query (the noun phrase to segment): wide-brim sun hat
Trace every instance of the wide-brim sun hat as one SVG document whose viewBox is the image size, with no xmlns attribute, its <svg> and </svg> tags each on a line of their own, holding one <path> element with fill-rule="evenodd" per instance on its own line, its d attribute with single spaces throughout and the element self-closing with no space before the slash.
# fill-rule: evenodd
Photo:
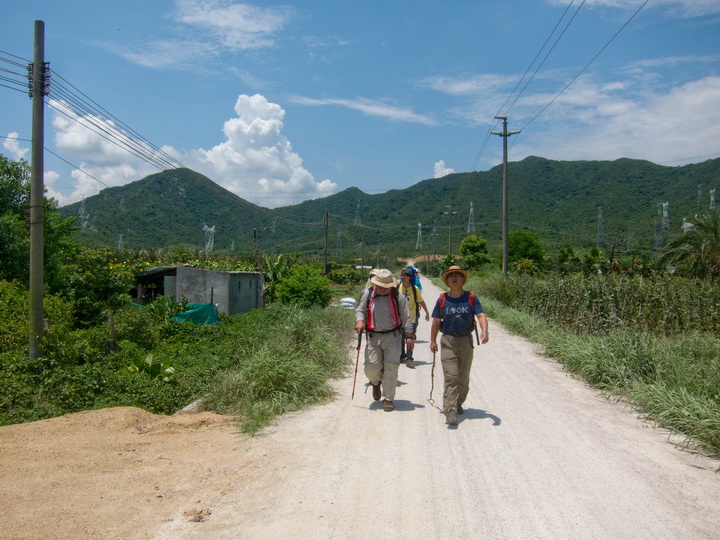
<svg viewBox="0 0 720 540">
<path fill-rule="evenodd" d="M 442 274 L 441 278 L 446 285 L 449 286 L 447 280 L 451 273 L 458 273 L 462 275 L 465 281 L 467 281 L 468 274 L 467 270 L 462 269 L 460 266 L 454 265 L 445 270 Z"/>
<path fill-rule="evenodd" d="M 370 279 L 371 283 L 377 286 L 385 288 L 392 288 L 395 284 L 393 276 L 391 271 L 386 269 L 377 270 L 376 274 Z"/>
</svg>

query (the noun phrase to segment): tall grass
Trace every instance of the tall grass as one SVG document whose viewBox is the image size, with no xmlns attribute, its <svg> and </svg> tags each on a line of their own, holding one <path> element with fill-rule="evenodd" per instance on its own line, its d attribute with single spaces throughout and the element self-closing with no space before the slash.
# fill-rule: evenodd
<svg viewBox="0 0 720 540">
<path fill-rule="evenodd" d="M 349 358 L 346 345 L 350 338 L 353 326 L 353 313 L 340 307 L 303 309 L 278 304 L 274 304 L 265 310 L 258 310 L 252 319 L 243 321 L 236 337 L 227 340 L 223 346 L 231 349 L 238 346 L 237 367 L 220 374 L 205 396 L 206 406 L 223 413 L 235 415 L 240 418 L 243 431 L 253 433 L 263 427 L 275 416 L 302 408 L 307 405 L 323 402 L 334 394 L 327 380 L 345 375 L 349 369 Z"/>
<path fill-rule="evenodd" d="M 546 279 L 514 275 L 500 283 L 496 277 L 483 280 L 484 291 L 510 306 L 535 313 L 558 324 L 579 332 L 596 333 L 612 331 L 623 327 L 634 328 L 660 336 L 667 336 L 692 331 L 708 332 L 716 335 L 720 333 L 720 283 L 712 280 L 696 280 L 664 275 L 643 276 L 607 275 L 591 276 L 577 274 Z"/>
<path fill-rule="evenodd" d="M 720 341 L 714 334 L 695 330 L 682 332 L 674 331 L 670 336 L 658 335 L 635 326 L 618 323 L 616 314 L 590 301 L 589 294 L 581 300 L 566 297 L 569 293 L 565 283 L 559 282 L 555 288 L 543 283 L 537 286 L 524 282 L 525 290 L 519 295 L 511 284 L 501 278 L 488 278 L 481 280 L 471 280 L 469 286 L 480 294 L 487 312 L 511 331 L 540 344 L 544 353 L 562 363 L 566 368 L 606 394 L 630 402 L 648 418 L 661 426 L 685 435 L 687 447 L 720 457 Z M 517 305 L 518 297 L 529 298 L 528 287 L 544 298 L 531 301 L 534 311 L 539 304 L 550 306 L 555 302 L 561 305 L 584 302 L 588 313 L 597 319 L 589 329 L 587 323 L 568 324 L 566 315 L 558 317 L 543 315 L 509 307 L 498 299 Z M 603 286 L 599 284 L 592 290 L 603 291 Z M 590 320 L 591 316 L 583 313 L 584 321 Z M 597 293 L 596 298 L 601 299 L 607 295 Z M 609 287 L 618 286 L 611 281 Z M 660 327 L 668 328 L 664 321 Z"/>
</svg>

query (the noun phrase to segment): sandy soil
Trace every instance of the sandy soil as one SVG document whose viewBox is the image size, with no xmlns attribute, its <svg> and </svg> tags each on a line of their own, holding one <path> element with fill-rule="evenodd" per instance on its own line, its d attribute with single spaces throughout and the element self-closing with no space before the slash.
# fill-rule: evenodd
<svg viewBox="0 0 720 540">
<path fill-rule="evenodd" d="M 442 371 L 439 362 L 434 371 L 428 346 L 429 324 L 420 325 L 416 370 L 401 366 L 395 411 L 388 413 L 372 400 L 360 364 L 355 395 L 351 401 L 352 377 L 334 382 L 339 394 L 331 403 L 281 418 L 258 437 L 240 435 L 230 419 L 207 412 L 163 417 L 132 408 L 105 409 L 0 429 L 0 538 L 134 539 L 223 538 L 271 539 L 542 538 L 720 538 L 720 462 L 678 450 L 668 433 L 649 427 L 623 405 L 605 400 L 535 351 L 532 345 L 491 321 L 490 343 L 476 349 L 470 394 L 458 428 L 448 428 L 441 413 Z M 427 305 L 433 305 L 439 289 L 423 281 Z M 348 348 L 354 363 L 356 350 Z"/>
</svg>

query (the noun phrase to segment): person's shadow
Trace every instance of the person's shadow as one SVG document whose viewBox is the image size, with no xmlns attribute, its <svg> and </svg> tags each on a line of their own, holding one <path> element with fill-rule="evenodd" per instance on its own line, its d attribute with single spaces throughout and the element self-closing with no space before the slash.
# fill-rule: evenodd
<svg viewBox="0 0 720 540">
<path fill-rule="evenodd" d="M 397 400 L 396 398 L 393 402 L 395 412 L 406 412 L 413 411 L 417 409 L 425 408 L 425 405 L 417 404 L 407 400 Z M 374 401 L 369 406 L 370 410 L 383 410 L 383 401 Z"/>
<path fill-rule="evenodd" d="M 466 420 L 477 420 L 490 419 L 493 421 L 492 426 L 500 426 L 502 422 L 499 417 L 481 409 L 477 409 L 465 408 L 463 415 L 458 415 L 458 419 L 459 423 Z"/>
</svg>

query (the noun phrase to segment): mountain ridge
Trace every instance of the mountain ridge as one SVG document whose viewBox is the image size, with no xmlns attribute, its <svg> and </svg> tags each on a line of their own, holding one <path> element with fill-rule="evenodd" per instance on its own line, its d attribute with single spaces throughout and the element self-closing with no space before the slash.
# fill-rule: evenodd
<svg viewBox="0 0 720 540">
<path fill-rule="evenodd" d="M 328 249 L 334 253 L 372 249 L 390 249 L 404 253 L 455 251 L 473 223 L 477 234 L 486 238 L 492 249 L 501 241 L 502 197 L 502 165 L 484 171 L 453 173 L 442 178 L 422 180 L 405 189 L 395 189 L 379 194 L 368 194 L 353 186 L 333 195 L 275 209 L 260 207 L 226 190 L 208 178 L 190 169 L 169 169 L 119 187 L 107 188 L 83 201 L 59 208 L 63 216 L 77 215 L 83 230 L 77 234 L 83 244 L 96 247 L 118 245 L 122 234 L 123 246 L 134 249 L 175 247 L 200 250 L 204 245 L 204 226 L 215 227 L 214 249 L 240 252 L 253 250 L 320 253 L 325 245 L 323 221 L 328 211 Z M 642 250 L 653 249 L 662 202 L 670 201 L 670 232 L 679 230 L 682 220 L 709 208 L 709 190 L 720 184 L 720 158 L 674 167 L 627 158 L 610 161 L 557 161 L 531 155 L 520 161 L 508 163 L 509 230 L 534 230 L 549 247 L 565 245 L 588 247 L 595 245 L 601 235 L 619 235 L 621 231 Z M 424 250 L 416 250 L 419 223 Z M 470 203 L 473 203 L 473 220 L 470 220 Z"/>
</svg>

